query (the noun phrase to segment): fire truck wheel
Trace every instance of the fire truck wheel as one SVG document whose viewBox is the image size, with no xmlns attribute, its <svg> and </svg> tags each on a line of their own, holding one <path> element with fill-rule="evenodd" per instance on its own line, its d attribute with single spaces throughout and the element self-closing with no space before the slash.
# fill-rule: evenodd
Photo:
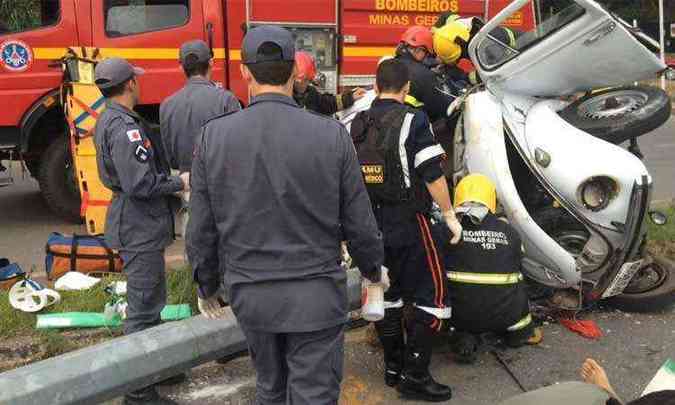
<svg viewBox="0 0 675 405">
<path fill-rule="evenodd" d="M 81 223 L 80 210 L 80 196 L 76 180 L 69 148 L 68 143 L 64 137 L 57 137 L 45 150 L 42 156 L 37 177 L 43 197 L 49 209 L 67 221 L 75 223 Z"/>
<path fill-rule="evenodd" d="M 561 117 L 575 127 L 610 143 L 618 144 L 651 132 L 661 126 L 669 119 L 671 112 L 671 100 L 667 93 L 657 87 L 643 86 L 628 86 L 599 91 L 586 96 L 571 104 L 560 112 Z"/>
</svg>

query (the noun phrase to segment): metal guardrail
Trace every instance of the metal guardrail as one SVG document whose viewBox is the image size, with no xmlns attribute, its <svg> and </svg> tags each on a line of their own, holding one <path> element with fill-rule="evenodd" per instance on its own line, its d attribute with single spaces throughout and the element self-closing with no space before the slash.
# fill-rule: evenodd
<svg viewBox="0 0 675 405">
<path fill-rule="evenodd" d="M 232 313 L 229 309 L 226 318 L 218 320 L 209 320 L 199 315 L 184 321 L 168 323 L 131 335 L 117 338 L 108 341 L 0 374 L 0 404 L 29 405 L 91 404 L 113 399 L 133 390 L 155 383 L 201 364 L 246 350 L 245 338 Z M 348 292 L 350 309 L 358 309 L 361 303 L 361 276 L 357 269 L 348 270 Z"/>
</svg>

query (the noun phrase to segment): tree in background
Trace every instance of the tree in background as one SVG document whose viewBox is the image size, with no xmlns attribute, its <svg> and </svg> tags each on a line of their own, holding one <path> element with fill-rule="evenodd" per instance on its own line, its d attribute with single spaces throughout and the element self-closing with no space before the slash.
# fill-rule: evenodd
<svg viewBox="0 0 675 405">
<path fill-rule="evenodd" d="M 0 0 L 0 31 L 11 32 L 21 31 L 42 25 L 41 24 L 41 0 Z"/>
</svg>

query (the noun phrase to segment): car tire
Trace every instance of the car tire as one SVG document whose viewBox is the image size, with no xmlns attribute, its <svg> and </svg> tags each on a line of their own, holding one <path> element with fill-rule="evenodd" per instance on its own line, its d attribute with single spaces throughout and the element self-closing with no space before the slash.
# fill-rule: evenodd
<svg viewBox="0 0 675 405">
<path fill-rule="evenodd" d="M 58 137 L 46 148 L 42 155 L 37 177 L 43 197 L 49 209 L 62 218 L 71 223 L 82 223 L 82 219 L 80 215 L 80 210 L 81 198 L 74 178 L 75 174 L 72 168 L 72 157 L 69 149 L 68 143 L 64 137 Z"/>
<path fill-rule="evenodd" d="M 675 302 L 675 263 L 662 257 L 654 256 L 651 261 L 647 266 L 652 266 L 651 271 L 660 272 L 660 278 L 653 288 L 642 291 L 631 293 L 631 283 L 622 294 L 607 300 L 608 304 L 616 308 L 626 312 L 654 312 L 663 310 L 672 306 Z"/>
<path fill-rule="evenodd" d="M 671 112 L 671 100 L 667 93 L 659 88 L 647 86 L 626 86 L 604 90 L 585 96 L 568 106 L 559 113 L 562 118 L 575 127 L 605 141 L 615 144 L 620 144 L 626 141 L 648 133 L 663 125 L 669 119 Z"/>
</svg>

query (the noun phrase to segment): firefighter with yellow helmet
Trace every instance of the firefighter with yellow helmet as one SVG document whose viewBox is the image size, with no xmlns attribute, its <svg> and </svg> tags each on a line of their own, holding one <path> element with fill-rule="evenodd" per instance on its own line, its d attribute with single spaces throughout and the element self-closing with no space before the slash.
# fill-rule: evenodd
<svg viewBox="0 0 675 405">
<path fill-rule="evenodd" d="M 441 64 L 437 67 L 437 72 L 443 77 L 443 81 L 448 88 L 447 91 L 456 96 L 462 93 L 467 87 L 478 82 L 474 79 L 472 82 L 470 74 L 474 71 L 467 72 L 458 66 L 460 59 L 465 57 L 466 47 L 470 39 L 470 30 L 465 24 L 458 20 L 454 20 L 434 30 L 433 40 L 434 50 Z M 475 72 L 473 76 L 475 79 Z"/>
<path fill-rule="evenodd" d="M 522 245 L 518 233 L 503 219 L 496 215 L 497 202 L 495 186 L 489 178 L 480 174 L 471 174 L 460 181 L 455 190 L 454 206 L 463 227 L 462 239 L 457 247 L 449 251 L 446 260 L 453 311 L 451 322 L 456 331 L 452 339 L 454 353 L 458 361 L 469 363 L 475 361 L 479 345 L 479 336 L 486 333 L 495 333 L 501 336 L 509 347 L 517 347 L 527 344 L 535 344 L 541 342 L 541 330 L 535 327 L 529 311 L 528 295 L 521 270 Z"/>
<path fill-rule="evenodd" d="M 456 14 L 450 13 L 443 13 L 439 17 L 435 25 L 432 29 L 434 33 L 434 50 L 438 58 L 442 63 L 439 69 L 439 73 L 445 76 L 447 81 L 453 82 L 460 87 L 462 83 L 456 83 L 464 81 L 471 85 L 480 83 L 480 79 L 469 59 L 468 46 L 471 41 L 484 25 L 483 19 L 477 17 L 463 18 Z M 521 36 L 519 32 L 508 27 L 499 26 L 489 33 L 495 43 L 488 46 L 486 52 L 491 59 L 498 60 L 504 57 L 507 48 L 517 48 L 517 38 Z"/>
</svg>

